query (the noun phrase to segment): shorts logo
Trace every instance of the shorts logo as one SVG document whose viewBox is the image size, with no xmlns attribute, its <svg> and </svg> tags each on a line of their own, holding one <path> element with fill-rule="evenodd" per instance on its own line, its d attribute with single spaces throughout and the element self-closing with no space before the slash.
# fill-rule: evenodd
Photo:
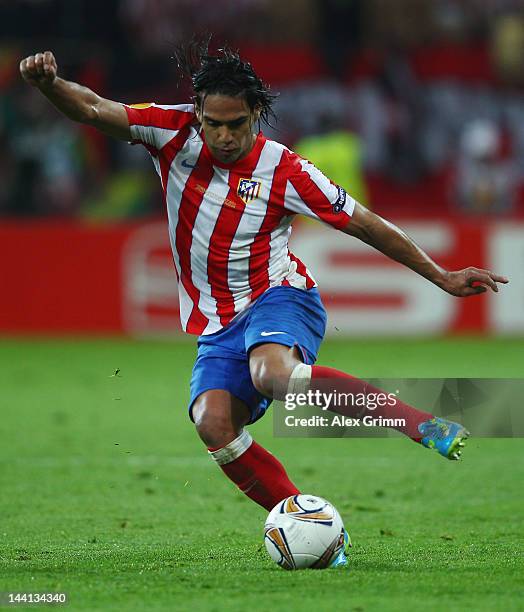
<svg viewBox="0 0 524 612">
<path fill-rule="evenodd" d="M 149 102 L 145 103 L 141 103 L 133 104 L 128 105 L 132 108 L 137 109 L 144 109 L 153 106 L 153 103 Z"/>
<path fill-rule="evenodd" d="M 255 199 L 259 196 L 261 186 L 261 182 L 250 179 L 240 178 L 238 185 L 237 194 L 246 204 Z"/>
<path fill-rule="evenodd" d="M 338 196 L 336 201 L 332 204 L 333 212 L 336 213 L 340 213 L 343 209 L 346 202 L 347 193 L 346 192 L 342 187 L 338 186 L 337 188 L 338 192 Z"/>
</svg>

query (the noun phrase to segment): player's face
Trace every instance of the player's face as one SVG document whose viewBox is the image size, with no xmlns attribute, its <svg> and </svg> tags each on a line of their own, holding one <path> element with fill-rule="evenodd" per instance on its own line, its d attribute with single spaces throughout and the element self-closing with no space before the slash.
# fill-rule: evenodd
<svg viewBox="0 0 524 612">
<path fill-rule="evenodd" d="M 258 119 L 258 113 L 251 111 L 244 97 L 234 97 L 217 94 L 205 96 L 202 106 L 196 108 L 197 117 L 201 124 L 207 145 L 215 158 L 224 163 L 233 163 L 245 157 L 251 150 L 256 139 L 253 129 L 254 122 Z"/>
</svg>

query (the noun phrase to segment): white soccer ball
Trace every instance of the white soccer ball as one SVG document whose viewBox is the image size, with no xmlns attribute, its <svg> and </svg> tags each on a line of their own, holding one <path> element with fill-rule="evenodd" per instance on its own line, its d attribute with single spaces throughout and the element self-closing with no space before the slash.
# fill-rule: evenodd
<svg viewBox="0 0 524 612">
<path fill-rule="evenodd" d="M 344 547 L 344 525 L 339 513 L 333 505 L 324 499 L 314 495 L 298 494 L 287 498 L 278 503 L 270 512 L 265 523 L 265 546 L 272 559 L 283 568 L 289 570 L 308 568 L 322 569 L 328 567 Z"/>
</svg>

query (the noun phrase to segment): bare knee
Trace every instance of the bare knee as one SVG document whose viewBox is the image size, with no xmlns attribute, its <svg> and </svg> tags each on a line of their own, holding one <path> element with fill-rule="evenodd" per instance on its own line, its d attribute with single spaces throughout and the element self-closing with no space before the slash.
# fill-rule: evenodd
<svg viewBox="0 0 524 612">
<path fill-rule="evenodd" d="M 239 436 L 245 424 L 249 423 L 249 410 L 245 404 L 224 390 L 212 390 L 204 393 L 197 398 L 192 408 L 192 415 L 198 435 L 208 447 L 217 448 L 222 447 L 228 444 Z"/>
<path fill-rule="evenodd" d="M 254 348 L 250 354 L 250 372 L 253 384 L 259 393 L 267 397 L 278 399 L 283 399 L 286 392 L 290 375 L 296 365 L 301 362 L 300 355 L 297 347 L 288 347 L 283 345 L 273 344 L 264 344 Z"/>
<path fill-rule="evenodd" d="M 250 372 L 252 381 L 254 386 L 258 392 L 267 397 L 274 397 L 274 381 L 276 373 L 270 361 L 263 359 L 252 359 L 250 362 Z"/>
</svg>

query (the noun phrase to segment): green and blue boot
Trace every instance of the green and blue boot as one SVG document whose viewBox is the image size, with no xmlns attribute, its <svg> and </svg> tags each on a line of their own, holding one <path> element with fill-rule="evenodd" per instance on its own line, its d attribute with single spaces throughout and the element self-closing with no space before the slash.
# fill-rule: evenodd
<svg viewBox="0 0 524 612">
<path fill-rule="evenodd" d="M 462 449 L 465 445 L 465 440 L 469 437 L 470 433 L 460 424 L 439 417 L 435 417 L 422 423 L 417 427 L 422 436 L 421 444 L 428 448 L 437 450 L 443 456 L 451 460 L 457 460 L 460 458 Z"/>
<path fill-rule="evenodd" d="M 349 550 L 352 545 L 351 540 L 349 534 L 345 528 L 344 531 L 344 545 L 342 549 L 335 559 L 331 563 L 328 568 L 335 568 L 344 567 L 349 565 L 348 558 L 349 554 Z"/>
</svg>

